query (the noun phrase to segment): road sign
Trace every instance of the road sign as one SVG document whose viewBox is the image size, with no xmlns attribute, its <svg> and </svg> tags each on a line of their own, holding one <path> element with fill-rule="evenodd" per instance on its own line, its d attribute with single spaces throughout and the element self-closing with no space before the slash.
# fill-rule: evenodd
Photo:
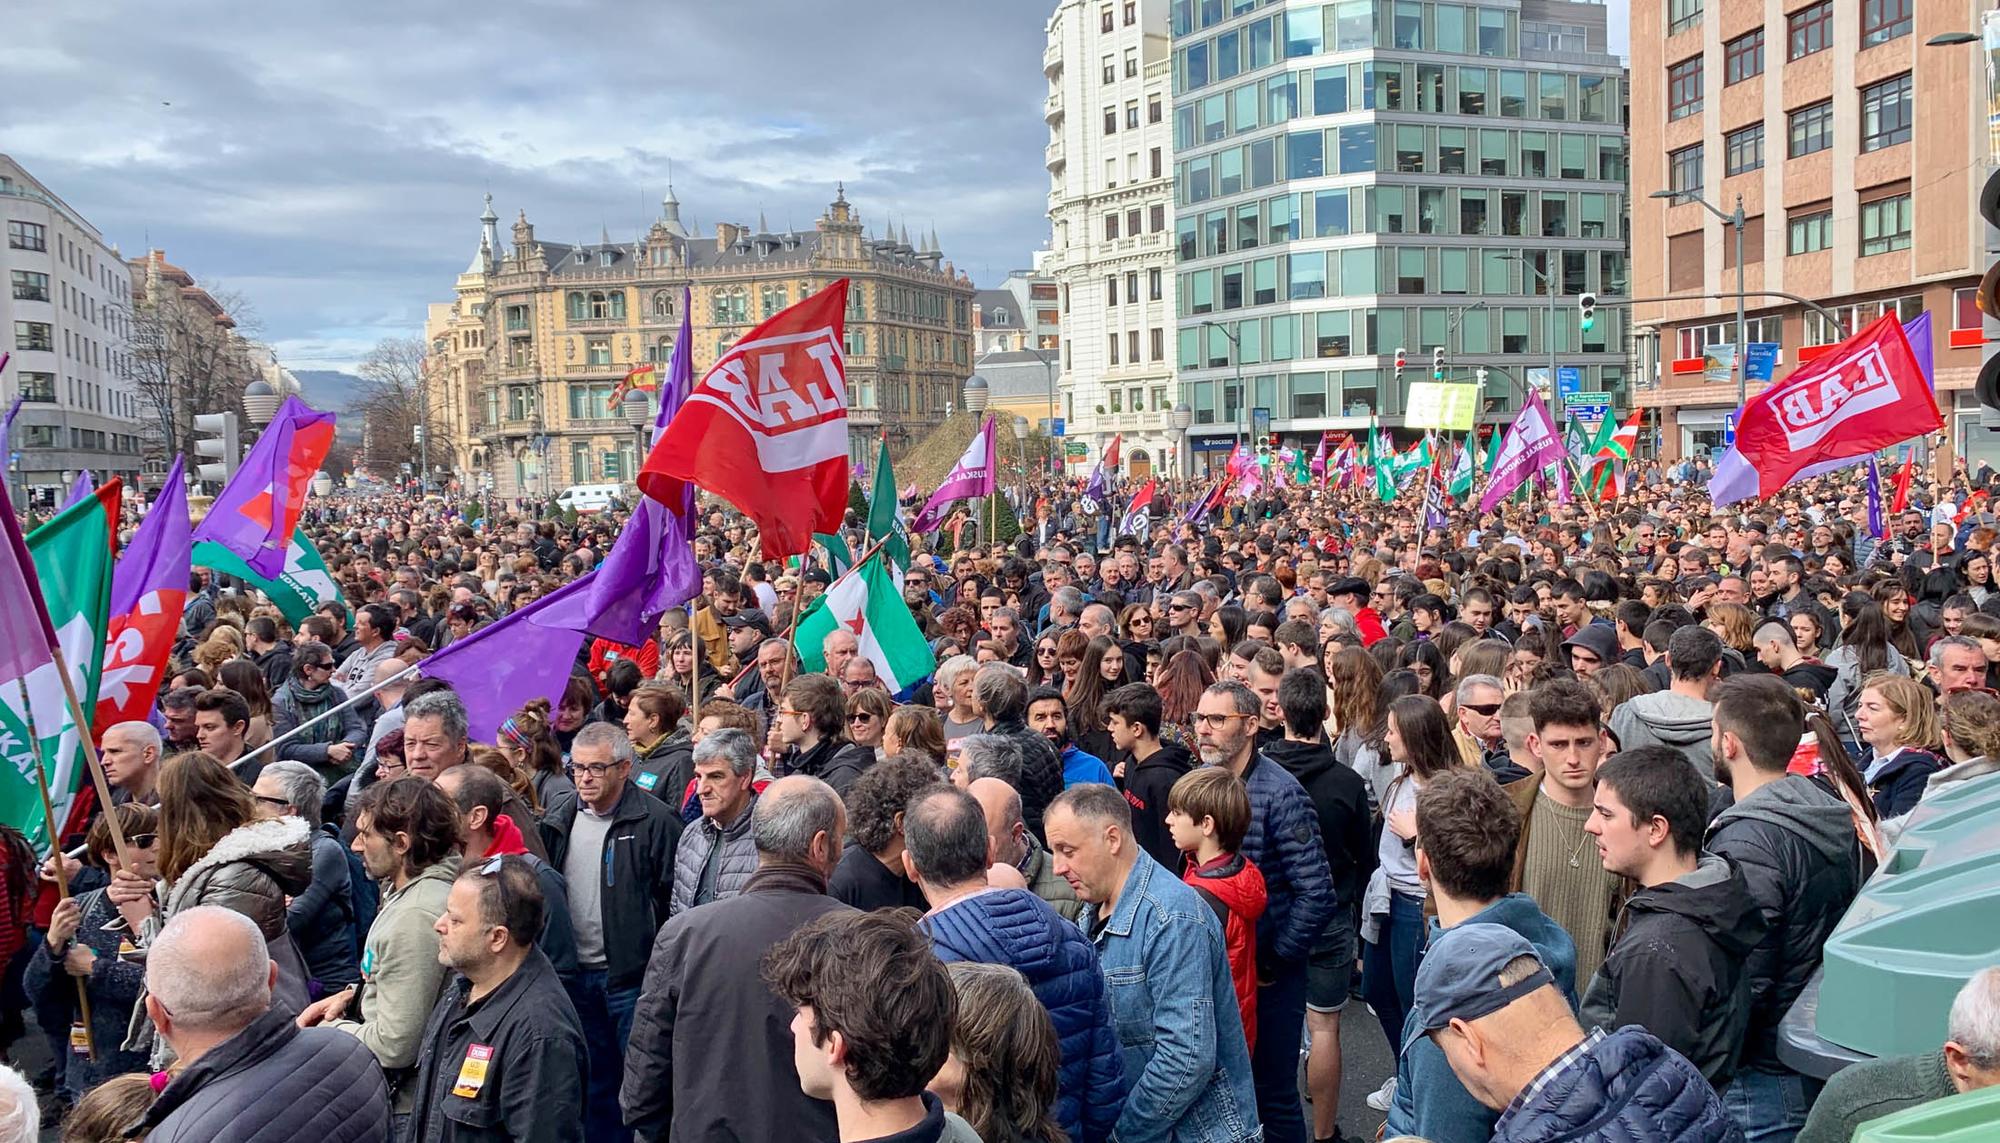
<svg viewBox="0 0 2000 1143">
<path fill-rule="evenodd" d="M 1573 410 L 1578 406 L 1591 405 L 1607 405 L 1611 403 L 1611 395 L 1604 391 L 1584 391 L 1567 394 L 1564 398 L 1565 405 Z"/>
<path fill-rule="evenodd" d="M 1556 371 L 1556 387 L 1558 394 L 1566 399 L 1580 392 L 1582 383 L 1582 372 L 1580 367 L 1558 367 Z"/>
<path fill-rule="evenodd" d="M 1063 447 L 1064 455 L 1072 460 L 1086 458 L 1089 454 L 1089 448 L 1086 442 L 1080 441 L 1066 441 Z"/>
<path fill-rule="evenodd" d="M 1587 421 L 1600 421 L 1609 415 L 1611 407 L 1608 403 L 1592 403 L 1588 404 L 1570 404 L 1566 407 L 1568 413 L 1580 420 Z"/>
<path fill-rule="evenodd" d="M 1050 423 L 1050 435 L 1055 438 L 1062 438 L 1065 434 L 1065 422 L 1063 418 L 1054 418 Z"/>
<path fill-rule="evenodd" d="M 1736 414 L 1732 412 L 1724 415 L 1723 421 L 1724 431 L 1724 447 L 1733 447 L 1736 441 Z"/>
</svg>

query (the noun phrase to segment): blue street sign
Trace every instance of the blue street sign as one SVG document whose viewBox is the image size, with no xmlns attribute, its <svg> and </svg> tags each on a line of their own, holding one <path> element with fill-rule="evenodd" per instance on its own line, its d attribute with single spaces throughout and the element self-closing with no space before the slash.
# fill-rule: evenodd
<svg viewBox="0 0 2000 1143">
<path fill-rule="evenodd" d="M 1744 366 L 1746 380 L 1771 381 L 1780 345 L 1776 343 L 1748 343 Z"/>
<path fill-rule="evenodd" d="M 1062 438 L 1065 434 L 1065 422 L 1063 418 L 1055 418 L 1050 423 L 1050 435 L 1055 438 Z"/>
<path fill-rule="evenodd" d="M 1725 414 L 1723 421 L 1724 427 L 1724 447 L 1734 447 L 1736 436 L 1736 413 Z"/>
<path fill-rule="evenodd" d="M 1563 397 L 1581 391 L 1582 381 L 1582 372 L 1580 367 L 1571 367 L 1563 366 L 1556 369 L 1556 387 L 1558 396 Z"/>
<path fill-rule="evenodd" d="M 1609 415 L 1610 408 L 1609 404 L 1579 404 L 1568 406 L 1567 413 L 1576 417 L 1581 420 L 1600 421 Z"/>
</svg>

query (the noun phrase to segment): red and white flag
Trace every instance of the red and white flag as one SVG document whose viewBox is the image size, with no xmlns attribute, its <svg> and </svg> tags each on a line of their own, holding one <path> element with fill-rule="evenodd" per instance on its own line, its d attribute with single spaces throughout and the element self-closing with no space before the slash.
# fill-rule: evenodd
<svg viewBox="0 0 2000 1143">
<path fill-rule="evenodd" d="M 1157 480 L 1150 480 L 1132 497 L 1119 528 L 1123 534 L 1138 536 L 1142 539 L 1147 537 L 1150 527 L 1149 507 L 1153 499 L 1156 488 Z"/>
<path fill-rule="evenodd" d="M 847 405 L 843 352 L 844 319 L 849 283 L 844 278 L 755 326 L 709 369 L 655 443 L 637 478 L 643 494 L 672 506 L 680 504 L 681 489 L 688 482 L 729 500 L 758 523 L 763 559 L 774 560 L 808 551 L 814 532 L 836 532 L 847 508 L 849 479 Z"/>
</svg>

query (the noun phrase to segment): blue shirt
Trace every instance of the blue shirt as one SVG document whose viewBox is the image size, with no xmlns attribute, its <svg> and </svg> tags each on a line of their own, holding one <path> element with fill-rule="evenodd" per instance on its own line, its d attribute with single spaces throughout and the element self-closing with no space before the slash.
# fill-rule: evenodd
<svg viewBox="0 0 2000 1143">
<path fill-rule="evenodd" d="M 1064 748 L 1061 754 L 1065 789 L 1083 783 L 1115 784 L 1114 776 L 1108 766 L 1099 758 L 1082 750 L 1073 743 Z"/>
</svg>

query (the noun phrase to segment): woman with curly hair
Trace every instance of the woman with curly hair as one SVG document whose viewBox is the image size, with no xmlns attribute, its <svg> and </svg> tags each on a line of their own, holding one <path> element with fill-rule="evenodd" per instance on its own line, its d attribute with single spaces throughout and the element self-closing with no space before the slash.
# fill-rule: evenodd
<svg viewBox="0 0 2000 1143">
<path fill-rule="evenodd" d="M 929 905 L 916 884 L 905 877 L 902 858 L 904 849 L 903 820 L 911 799 L 940 780 L 935 764 L 926 756 L 904 752 L 870 766 L 856 778 L 844 797 L 848 818 L 848 845 L 828 884 L 827 894 L 857 909 L 909 907 L 928 911 Z"/>
<path fill-rule="evenodd" d="M 1199 745 L 1194 728 L 1194 715 L 1202 694 L 1215 680 L 1215 675 L 1201 655 L 1194 650 L 1182 650 L 1173 654 L 1162 666 L 1156 687 L 1162 699 L 1162 713 L 1159 740 L 1181 746 L 1193 753 Z"/>
<path fill-rule="evenodd" d="M 949 1111 L 965 1119 L 984 1143 L 1054 1143 L 1068 1138 L 1054 1116 L 1061 1056 L 1060 1045 L 1050 1015 L 1018 971 L 1003 965 L 956 961 L 945 966 L 959 999 L 947 1060 L 927 1086 Z"/>
</svg>

